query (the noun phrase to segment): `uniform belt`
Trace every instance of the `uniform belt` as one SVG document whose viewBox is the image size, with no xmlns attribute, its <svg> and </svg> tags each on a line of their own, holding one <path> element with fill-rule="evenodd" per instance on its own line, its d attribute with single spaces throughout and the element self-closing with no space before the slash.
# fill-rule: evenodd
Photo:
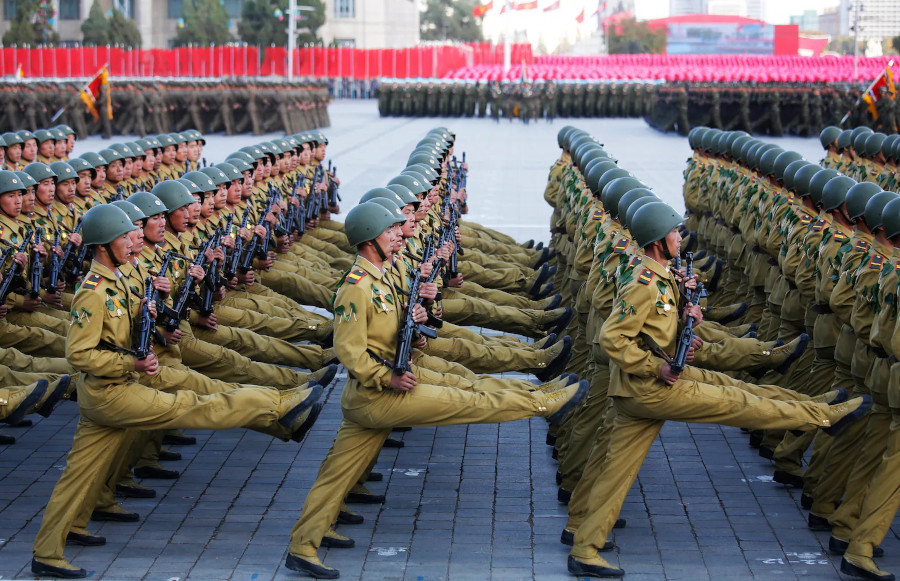
<svg viewBox="0 0 900 581">
<path fill-rule="evenodd" d="M 377 362 L 387 367 L 392 370 L 394 370 L 394 365 L 376 354 L 371 350 L 367 348 L 367 353 Z"/>
<path fill-rule="evenodd" d="M 829 314 L 833 312 L 828 303 L 814 303 L 810 306 L 814 313 L 821 314 Z"/>
<path fill-rule="evenodd" d="M 883 359 L 888 358 L 888 353 L 882 348 L 872 346 L 870 348 L 876 357 Z"/>
<path fill-rule="evenodd" d="M 136 355 L 134 350 L 122 347 L 114 344 L 108 341 L 100 339 L 97 347 L 102 350 L 104 350 L 133 355 Z"/>
</svg>

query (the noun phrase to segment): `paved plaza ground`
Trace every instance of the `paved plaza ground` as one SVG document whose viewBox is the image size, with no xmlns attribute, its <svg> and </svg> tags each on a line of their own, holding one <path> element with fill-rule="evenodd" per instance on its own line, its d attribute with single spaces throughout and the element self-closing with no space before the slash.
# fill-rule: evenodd
<svg viewBox="0 0 900 581">
<path fill-rule="evenodd" d="M 384 506 L 353 505 L 366 519 L 365 524 L 338 528 L 356 541 L 356 548 L 323 550 L 325 564 L 339 568 L 344 579 L 451 580 L 566 579 L 566 548 L 558 542 L 567 512 L 556 500 L 555 464 L 545 443 L 546 421 L 537 419 L 499 425 L 420 428 L 394 436 L 405 441 L 405 449 L 384 449 L 376 468 L 386 479 L 369 487 L 388 496 Z M 157 499 L 122 501 L 143 517 L 137 524 L 93 523 L 91 529 L 109 539 L 105 547 L 68 549 L 69 559 L 104 580 L 220 580 L 260 581 L 302 578 L 283 567 L 290 532 L 318 468 L 333 439 L 341 417 L 339 398 L 347 374 L 342 368 L 321 417 L 302 445 L 281 442 L 251 431 L 193 432 L 199 444 L 177 449 L 185 459 L 166 464 L 183 472 L 176 481 L 143 481 L 157 490 Z M 797 492 L 771 482 L 772 465 L 748 446 L 746 435 L 736 428 L 669 423 L 653 447 L 621 512 L 629 526 L 614 533 L 618 549 L 607 558 L 626 569 L 628 581 L 661 580 L 837 579 L 838 558 L 826 554 L 828 534 L 808 532 Z M 474 119 L 378 119 L 375 102 L 338 102 L 332 106 L 329 155 L 338 165 L 346 211 L 367 189 L 384 184 L 402 168 L 410 151 L 428 128 L 442 124 L 458 133 L 457 155 L 466 150 L 470 169 L 470 219 L 522 238 L 547 239 L 549 209 L 541 198 L 548 169 L 558 155 L 556 133 L 565 122 L 526 124 Z M 63 468 L 77 419 L 77 405 L 66 403 L 47 420 L 36 416 L 34 427 L 0 430 L 17 438 L 17 444 L 0 448 L 0 578 L 30 578 L 31 545 L 45 504 Z M 689 152 L 685 138 L 655 132 L 640 120 L 566 120 L 595 134 L 615 158 L 680 209 L 681 172 Z M 256 138 L 211 136 L 206 158 L 212 162 Z M 881 568 L 900 572 L 900 544 L 893 531 L 885 540 Z M 822 155 L 816 139 L 781 139 L 776 141 L 816 160 Z M 77 150 L 99 149 L 102 141 L 91 139 Z"/>
</svg>

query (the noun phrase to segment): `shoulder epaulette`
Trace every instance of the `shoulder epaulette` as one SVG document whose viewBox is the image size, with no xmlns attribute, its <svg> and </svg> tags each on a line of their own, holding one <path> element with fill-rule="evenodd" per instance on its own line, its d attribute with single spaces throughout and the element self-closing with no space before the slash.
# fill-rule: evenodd
<svg viewBox="0 0 900 581">
<path fill-rule="evenodd" d="M 346 276 L 345 281 L 346 282 L 354 285 L 360 282 L 361 279 L 367 274 L 364 270 L 360 269 L 353 270 Z"/>
<path fill-rule="evenodd" d="M 848 236 L 840 231 L 836 231 L 833 237 L 833 240 L 840 242 L 847 240 Z"/>
<path fill-rule="evenodd" d="M 824 219 L 818 219 L 812 227 L 813 232 L 818 232 L 822 230 L 826 224 L 826 220 Z"/>
<path fill-rule="evenodd" d="M 806 226 L 810 224 L 812 220 L 810 216 L 806 214 L 803 214 L 800 219 L 799 224 L 802 227 Z"/>
<path fill-rule="evenodd" d="M 629 241 L 625 238 L 622 238 L 618 241 L 617 241 L 614 247 L 613 252 L 618 253 L 623 253 L 627 247 Z"/>
<path fill-rule="evenodd" d="M 652 280 L 654 275 L 653 271 L 647 268 L 643 268 L 638 277 L 638 282 L 644 285 L 649 285 Z"/>
<path fill-rule="evenodd" d="M 861 252 L 867 252 L 869 248 L 869 243 L 863 240 L 858 240 L 855 245 L 854 250 L 854 251 Z"/>
<path fill-rule="evenodd" d="M 601 220 L 603 219 L 604 215 L 604 214 L 603 210 L 599 209 L 595 210 L 592 216 L 592 220 L 596 221 Z"/>
<path fill-rule="evenodd" d="M 93 290 L 97 288 L 102 280 L 101 276 L 97 274 L 92 274 L 81 284 L 81 288 L 89 290 Z"/>
<path fill-rule="evenodd" d="M 636 255 L 631 260 L 628 265 L 630 267 L 634 267 L 639 264 L 641 263 L 641 257 Z"/>
<path fill-rule="evenodd" d="M 881 269 L 884 263 L 884 257 L 880 254 L 876 253 L 872 255 L 872 256 L 868 265 L 870 269 Z"/>
</svg>

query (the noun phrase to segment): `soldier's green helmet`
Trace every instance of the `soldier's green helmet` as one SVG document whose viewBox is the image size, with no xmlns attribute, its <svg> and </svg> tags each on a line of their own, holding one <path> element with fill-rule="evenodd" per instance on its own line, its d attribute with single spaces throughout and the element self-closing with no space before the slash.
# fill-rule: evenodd
<svg viewBox="0 0 900 581">
<path fill-rule="evenodd" d="M 196 194 L 198 196 L 202 199 L 204 192 L 196 183 L 190 180 L 181 177 L 174 180 L 184 186 L 192 196 Z"/>
<path fill-rule="evenodd" d="M 0 148 L 4 148 L 6 147 L 6 143 L 4 137 L 3 139 L 3 135 L 0 135 Z"/>
<path fill-rule="evenodd" d="M 154 193 L 142 191 L 131 195 L 126 200 L 139 208 L 147 217 L 151 217 L 155 215 L 167 213 L 169 210 L 164 202 Z M 173 180 L 166 180 L 157 185 L 154 190 L 158 187 L 163 184 L 171 183 Z"/>
<path fill-rule="evenodd" d="M 127 200 L 117 200 L 110 203 L 117 207 L 118 207 L 124 211 L 132 223 L 147 219 L 148 217 L 137 205 Z"/>
<path fill-rule="evenodd" d="M 388 210 L 394 218 L 394 223 L 397 224 L 405 223 L 407 220 L 397 203 L 390 199 L 382 197 L 374 197 L 368 202 L 379 204 Z"/>
<path fill-rule="evenodd" d="M 92 178 L 96 175 L 96 171 L 94 167 L 91 163 L 86 160 L 82 158 L 75 157 L 70 159 L 67 163 L 69 164 L 76 173 L 83 171 L 90 171 Z"/>
<path fill-rule="evenodd" d="M 15 173 L 11 171 L 0 170 L 0 194 L 5 194 L 10 192 L 23 190 L 27 187 Z"/>
<path fill-rule="evenodd" d="M 887 135 L 880 133 L 874 133 L 867 136 L 864 146 L 864 153 L 868 156 L 874 156 L 881 152 L 882 145 L 887 137 Z"/>
<path fill-rule="evenodd" d="M 135 152 L 132 150 L 130 146 L 124 143 L 116 143 L 109 146 L 109 149 L 116 151 L 121 154 L 123 159 L 132 158 L 136 156 Z"/>
<path fill-rule="evenodd" d="M 387 185 L 386 188 L 392 191 L 397 194 L 402 198 L 407 199 L 408 196 L 412 196 L 415 202 L 407 202 L 413 204 L 416 209 L 420 202 L 412 193 L 408 188 L 402 185 L 396 183 Z"/>
<path fill-rule="evenodd" d="M 601 156 L 600 157 L 596 157 L 585 163 L 582 169 L 582 175 L 586 178 L 590 172 L 592 168 L 599 164 L 612 161 L 609 157 Z"/>
<path fill-rule="evenodd" d="M 881 151 L 886 158 L 890 158 L 894 155 L 895 147 L 898 140 L 900 140 L 900 135 L 896 134 L 891 134 L 885 139 L 882 144 Z"/>
<path fill-rule="evenodd" d="M 769 176 L 774 174 L 776 159 L 783 153 L 785 153 L 783 149 L 776 147 L 767 150 L 760 155 L 758 163 L 759 173 L 764 177 Z"/>
<path fill-rule="evenodd" d="M 783 180 L 787 168 L 792 162 L 803 159 L 800 153 L 793 151 L 785 151 L 778 155 L 774 163 L 773 172 L 776 179 Z"/>
<path fill-rule="evenodd" d="M 826 149 L 830 146 L 834 145 L 842 131 L 839 127 L 833 126 L 826 126 L 820 133 L 819 138 L 823 149 Z"/>
<path fill-rule="evenodd" d="M 92 165 L 95 169 L 101 167 L 107 166 L 108 164 L 103 156 L 96 152 L 84 152 L 80 157 L 85 160 Z"/>
<path fill-rule="evenodd" d="M 885 206 L 882 213 L 882 225 L 886 238 L 891 239 L 900 235 L 900 199 L 894 199 Z"/>
<path fill-rule="evenodd" d="M 703 125 L 699 127 L 695 127 L 690 130 L 688 134 L 688 138 L 689 146 L 693 149 L 697 149 L 700 145 L 702 138 L 703 134 L 709 129 Z"/>
<path fill-rule="evenodd" d="M 663 202 L 657 202 L 644 205 L 633 214 L 630 230 L 636 243 L 641 249 L 656 241 L 664 239 L 670 232 L 684 221 L 683 217 L 678 214 L 672 207 Z"/>
<path fill-rule="evenodd" d="M 599 196 L 602 190 L 600 183 L 601 178 L 605 175 L 606 172 L 619 169 L 616 163 L 611 160 L 604 160 L 597 164 L 593 165 L 585 176 L 585 181 L 588 187 L 595 196 Z"/>
<path fill-rule="evenodd" d="M 441 174 L 434 169 L 422 164 L 409 164 L 404 170 L 413 170 L 418 172 L 424 177 L 426 182 L 430 182 L 431 186 L 435 185 L 441 179 Z"/>
<path fill-rule="evenodd" d="M 37 187 L 37 182 L 29 174 L 23 171 L 16 171 L 15 174 L 19 179 L 21 181 L 23 190 L 29 187 Z"/>
<path fill-rule="evenodd" d="M 77 135 L 72 127 L 66 124 L 60 124 L 53 128 L 62 131 L 64 135 L 68 136 L 69 135 Z"/>
<path fill-rule="evenodd" d="M 852 139 L 853 135 L 852 130 L 847 129 L 842 131 L 838 136 L 836 142 L 836 146 L 838 151 L 844 150 L 852 144 Z"/>
<path fill-rule="evenodd" d="M 847 193 L 845 201 L 848 216 L 852 222 L 858 220 L 864 216 L 867 203 L 875 195 L 883 191 L 881 187 L 872 182 L 860 182 L 850 188 Z"/>
<path fill-rule="evenodd" d="M 194 203 L 195 201 L 192 194 L 185 185 L 175 180 L 166 180 L 156 185 L 151 191 L 165 206 L 167 213 L 171 213 L 181 208 Z"/>
<path fill-rule="evenodd" d="M 200 171 L 192 171 L 187 173 L 182 177 L 193 182 L 198 185 L 203 192 L 212 192 L 216 190 L 217 186 L 213 180 L 206 174 Z"/>
<path fill-rule="evenodd" d="M 740 160 L 746 144 L 752 142 L 753 138 L 748 135 L 739 135 L 735 140 L 731 142 L 730 149 L 730 153 L 731 157 L 737 160 Z"/>
<path fill-rule="evenodd" d="M 582 148 L 580 152 L 578 168 L 582 169 L 586 169 L 587 165 L 592 161 L 600 159 L 609 159 L 609 154 L 599 146 L 588 148 Z"/>
<path fill-rule="evenodd" d="M 652 196 L 646 196 L 639 198 L 630 204 L 624 216 L 624 220 L 621 216 L 619 221 L 630 231 L 634 215 L 640 208 L 651 203 L 655 203 L 661 201 L 659 198 L 654 195 Z"/>
<path fill-rule="evenodd" d="M 828 211 L 835 210 L 845 202 L 847 193 L 854 186 L 858 183 L 848 176 L 840 175 L 828 181 L 823 188 L 822 203 L 824 209 Z"/>
<path fill-rule="evenodd" d="M 851 135 L 851 144 L 854 151 L 858 154 L 865 154 L 865 144 L 872 132 L 871 130 L 867 131 L 859 132 L 854 131 Z"/>
<path fill-rule="evenodd" d="M 414 153 L 408 160 L 408 164 L 422 163 L 434 169 L 441 167 L 441 163 L 433 156 L 428 154 L 422 153 Z"/>
<path fill-rule="evenodd" d="M 634 202 L 645 197 L 651 197 L 656 198 L 655 194 L 647 188 L 632 188 L 619 198 L 617 205 L 616 217 L 621 221 L 626 228 L 628 226 L 625 220 L 629 208 Z"/>
<path fill-rule="evenodd" d="M 809 188 L 811 179 L 820 171 L 822 170 L 821 166 L 810 162 L 809 164 L 805 165 L 794 173 L 792 186 L 799 196 L 803 197 L 810 194 Z"/>
<path fill-rule="evenodd" d="M 572 128 L 572 126 L 565 126 L 558 131 L 557 138 L 558 146 L 563 149 L 564 146 L 564 138 L 568 130 Z"/>
<path fill-rule="evenodd" d="M 796 160 L 788 164 L 783 173 L 782 178 L 785 187 L 789 189 L 794 189 L 794 177 L 797 171 L 811 163 L 805 160 L 802 159 Z"/>
<path fill-rule="evenodd" d="M 220 185 L 227 185 L 231 183 L 232 179 L 227 176 L 225 172 L 215 167 L 205 167 L 199 170 L 199 171 L 207 176 L 212 180 L 216 187 Z"/>
<path fill-rule="evenodd" d="M 873 231 L 877 228 L 883 226 L 883 210 L 888 203 L 900 197 L 897 193 L 888 191 L 883 191 L 876 194 L 869 199 L 866 205 L 863 216 L 865 222 L 869 229 Z"/>
<path fill-rule="evenodd" d="M 124 161 L 125 157 L 122 153 L 113 149 L 102 149 L 99 153 L 103 158 L 106 162 L 107 165 L 111 164 L 115 161 L 120 160 Z"/>
<path fill-rule="evenodd" d="M 90 208 L 85 214 L 82 221 L 82 240 L 85 245 L 102 245 L 110 243 L 124 234 L 131 232 L 137 229 L 124 211 L 115 205 L 103 204 Z"/>
<path fill-rule="evenodd" d="M 604 186 L 601 192 L 601 199 L 604 208 L 610 214 L 613 219 L 618 218 L 619 204 L 619 200 L 627 193 L 631 190 L 638 188 L 645 188 L 646 186 L 636 178 L 631 176 L 617 178 L 611 181 Z"/>
<path fill-rule="evenodd" d="M 31 139 L 35 139 L 36 142 L 36 138 L 33 133 L 27 130 L 21 130 L 16 133 L 22 138 L 23 142 L 23 143 Z"/>
<path fill-rule="evenodd" d="M 40 129 L 36 131 L 35 130 L 34 135 L 39 145 L 40 144 L 47 141 L 56 140 L 52 133 L 48 130 L 44 129 Z"/>
<path fill-rule="evenodd" d="M 430 182 L 426 176 L 417 170 L 407 169 L 402 170 L 401 175 L 409 176 L 413 178 L 419 182 L 423 184 L 429 185 L 429 192 L 433 187 L 431 184 L 434 182 Z"/>
<path fill-rule="evenodd" d="M 244 179 L 241 172 L 235 165 L 230 162 L 223 162 L 214 165 L 213 167 L 223 173 L 227 178 L 229 182 L 240 181 Z"/>
<path fill-rule="evenodd" d="M 807 190 L 811 200 L 816 207 L 822 203 L 824 190 L 825 185 L 832 179 L 842 175 L 836 170 L 829 168 L 818 170 L 816 174 L 811 177 Z"/>
<path fill-rule="evenodd" d="M 619 167 L 609 170 L 603 173 L 598 180 L 596 185 L 596 189 L 592 187 L 592 191 L 596 194 L 600 194 L 602 199 L 602 194 L 608 184 L 616 179 L 627 177 L 633 177 L 632 173 L 624 169 Z M 604 201 L 604 208 L 608 213 L 611 208 L 607 208 Z"/>
<path fill-rule="evenodd" d="M 395 191 L 385 188 L 378 187 L 370 190 L 364 193 L 360 199 L 360 203 L 364 203 L 377 198 L 384 198 L 390 200 L 400 207 L 411 202 L 405 202 Z"/>
<path fill-rule="evenodd" d="M 70 179 L 74 180 L 78 179 L 77 173 L 73 167 L 69 163 L 62 161 L 57 161 L 50 164 L 49 167 L 57 177 L 57 183 Z"/>
<path fill-rule="evenodd" d="M 252 159 L 249 161 L 245 158 L 236 154 L 233 154 L 226 158 L 226 162 L 238 170 L 241 174 L 245 171 L 253 171 L 253 163 L 256 163 Z M 248 159 L 250 156 L 241 151 Z"/>
<path fill-rule="evenodd" d="M 37 183 L 48 178 L 53 178 L 54 180 L 58 177 L 49 166 L 40 162 L 33 162 L 24 167 L 23 171 L 32 177 Z"/>
<path fill-rule="evenodd" d="M 7 132 L 2 134 L 3 139 L 6 147 L 12 146 L 18 144 L 24 144 L 24 140 L 15 132 Z"/>
<path fill-rule="evenodd" d="M 373 202 L 366 202 L 358 205 L 349 211 L 345 219 L 345 232 L 350 246 L 356 247 L 365 242 L 374 240 L 390 227 L 396 223 L 396 218 L 384 207 Z"/>
<path fill-rule="evenodd" d="M 414 195 L 422 194 L 430 191 L 431 187 L 428 182 L 424 182 L 410 175 L 400 175 L 391 179 L 388 183 L 390 185 L 397 184 L 406 188 Z"/>
</svg>

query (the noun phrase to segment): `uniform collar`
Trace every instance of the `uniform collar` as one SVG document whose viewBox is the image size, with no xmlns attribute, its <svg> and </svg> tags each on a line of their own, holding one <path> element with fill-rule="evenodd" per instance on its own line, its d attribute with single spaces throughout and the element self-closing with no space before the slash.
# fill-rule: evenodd
<svg viewBox="0 0 900 581">
<path fill-rule="evenodd" d="M 91 266 L 91 271 L 92 271 L 111 281 L 116 281 L 119 279 L 119 275 L 117 272 L 110 269 L 104 265 L 93 259 Z"/>
<path fill-rule="evenodd" d="M 374 278 L 380 280 L 383 278 L 385 271 L 376 267 L 369 261 L 363 257 L 357 254 L 355 265 L 361 268 Z"/>
</svg>

